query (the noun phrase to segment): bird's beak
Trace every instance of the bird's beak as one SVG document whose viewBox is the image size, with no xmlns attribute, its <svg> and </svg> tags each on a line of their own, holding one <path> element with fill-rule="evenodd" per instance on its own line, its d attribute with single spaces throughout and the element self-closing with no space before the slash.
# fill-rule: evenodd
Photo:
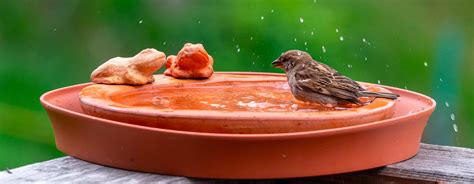
<svg viewBox="0 0 474 184">
<path fill-rule="evenodd" d="M 278 59 L 276 60 L 271 63 L 273 67 L 278 68 L 283 68 L 283 66 L 282 62 Z"/>
</svg>

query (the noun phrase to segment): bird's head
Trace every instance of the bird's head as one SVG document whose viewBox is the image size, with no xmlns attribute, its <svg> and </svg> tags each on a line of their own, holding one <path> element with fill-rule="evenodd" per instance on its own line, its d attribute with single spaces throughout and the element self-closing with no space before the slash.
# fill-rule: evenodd
<svg viewBox="0 0 474 184">
<path fill-rule="evenodd" d="M 312 57 L 306 52 L 298 50 L 289 50 L 281 55 L 279 58 L 272 62 L 273 67 L 277 68 L 281 68 L 286 70 L 287 71 L 292 68 L 299 63 L 305 61 L 311 61 L 312 59 Z"/>
</svg>

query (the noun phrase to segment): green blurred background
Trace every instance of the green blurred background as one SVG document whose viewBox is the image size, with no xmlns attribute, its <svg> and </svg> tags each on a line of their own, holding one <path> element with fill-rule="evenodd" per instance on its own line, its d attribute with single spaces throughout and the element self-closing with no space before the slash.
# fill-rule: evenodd
<svg viewBox="0 0 474 184">
<path fill-rule="evenodd" d="M 332 66 L 341 72 L 357 80 L 405 88 L 431 96 L 439 103 L 424 133 L 423 142 L 474 148 L 474 44 L 474 0 L 386 0 L 332 1 L 326 0 L 282 1 L 244 0 L 234 1 L 200 0 L 132 1 L 26 0 L 0 1 L 0 170 L 54 158 L 64 155 L 55 148 L 53 133 L 48 119 L 38 100 L 41 93 L 58 88 L 89 81 L 89 74 L 94 68 L 111 57 L 120 56 L 131 56 L 145 48 L 152 47 L 173 55 L 187 42 L 201 42 L 215 59 L 215 71 L 246 71 L 283 72 L 270 67 L 270 63 L 284 51 L 291 49 L 308 50 L 314 58 Z"/>
</svg>

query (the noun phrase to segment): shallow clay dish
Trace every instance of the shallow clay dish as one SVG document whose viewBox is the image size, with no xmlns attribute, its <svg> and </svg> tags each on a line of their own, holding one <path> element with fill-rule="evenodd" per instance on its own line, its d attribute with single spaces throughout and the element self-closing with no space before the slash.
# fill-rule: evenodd
<svg viewBox="0 0 474 184">
<path fill-rule="evenodd" d="M 80 91 L 80 99 L 83 109 L 86 114 L 108 119 L 153 127 L 198 132 L 255 134 L 260 133 L 281 133 L 316 130 L 348 126 L 378 121 L 392 117 L 396 101 L 382 98 L 371 99 L 365 98 L 360 101 L 373 101 L 364 106 L 358 107 L 346 107 L 330 108 L 315 104 L 306 104 L 295 100 L 291 94 L 286 80 L 286 76 L 282 74 L 266 73 L 216 73 L 209 79 L 202 80 L 176 79 L 172 77 L 161 75 L 156 75 L 154 84 L 141 86 L 109 85 L 98 84 L 89 86 Z M 375 85 L 364 84 L 371 91 L 389 91 Z"/>
<path fill-rule="evenodd" d="M 435 107 L 435 101 L 428 97 L 417 93 L 390 87 L 385 88 L 401 96 L 394 109 L 395 113 L 392 118 L 380 121 L 345 127 L 303 132 L 266 134 L 225 134 L 192 132 L 163 129 L 137 125 L 90 116 L 83 113 L 80 105 L 78 93 L 91 84 L 82 84 L 52 91 L 45 94 L 41 97 L 41 101 L 49 116 L 53 126 L 58 149 L 72 156 L 88 161 L 108 166 L 138 171 L 203 178 L 232 178 L 249 179 L 282 178 L 313 176 L 341 173 L 374 168 L 398 162 L 414 156 L 418 150 L 422 132 L 429 118 Z"/>
</svg>

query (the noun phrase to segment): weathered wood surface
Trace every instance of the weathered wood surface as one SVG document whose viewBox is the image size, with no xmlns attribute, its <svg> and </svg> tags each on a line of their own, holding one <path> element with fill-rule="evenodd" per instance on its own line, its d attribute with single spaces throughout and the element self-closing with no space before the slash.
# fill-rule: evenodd
<svg viewBox="0 0 474 184">
<path fill-rule="evenodd" d="M 319 177 L 300 178 L 276 180 L 217 180 L 197 179 L 136 172 L 106 167 L 94 164 L 71 157 L 65 157 L 26 166 L 11 170 L 0 171 L 0 183 L 26 183 L 30 182 L 53 183 L 154 183 L 158 182 L 161 183 L 356 183 L 379 182 L 412 183 L 457 182 L 474 183 L 474 149 L 452 147 L 426 144 L 422 144 L 418 155 L 406 161 L 380 168 L 357 172 Z"/>
</svg>

